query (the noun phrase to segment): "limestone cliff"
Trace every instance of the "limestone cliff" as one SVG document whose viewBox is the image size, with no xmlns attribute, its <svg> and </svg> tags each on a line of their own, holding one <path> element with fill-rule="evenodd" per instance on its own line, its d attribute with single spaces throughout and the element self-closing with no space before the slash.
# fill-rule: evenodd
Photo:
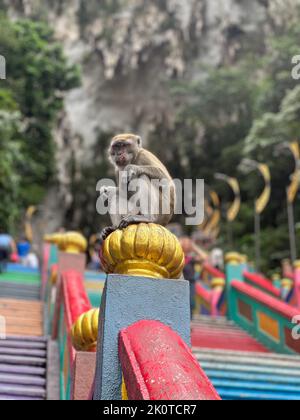
<svg viewBox="0 0 300 420">
<path fill-rule="evenodd" d="M 94 165 L 96 145 L 99 154 L 104 154 L 104 143 L 99 141 L 104 133 L 112 133 L 131 130 L 139 132 L 147 142 L 148 135 L 162 119 L 171 125 L 177 105 L 169 94 L 168 81 L 177 78 L 195 79 L 205 77 L 207 67 L 235 63 L 246 48 L 258 53 L 264 51 L 264 38 L 271 32 L 293 18 L 295 7 L 299 7 L 299 0 L 87 0 L 6 0 L 11 17 L 26 16 L 47 19 L 54 28 L 57 38 L 63 43 L 65 51 L 71 62 L 79 63 L 82 67 L 82 86 L 65 97 L 65 108 L 55 132 L 55 139 L 57 146 L 57 158 L 58 178 L 64 200 L 63 212 L 72 205 L 73 197 L 71 187 L 74 176 L 80 179 L 83 168 Z M 81 208 L 77 214 L 72 213 L 72 219 L 80 219 Z M 70 161 L 74 163 L 75 171 L 70 170 Z"/>
</svg>

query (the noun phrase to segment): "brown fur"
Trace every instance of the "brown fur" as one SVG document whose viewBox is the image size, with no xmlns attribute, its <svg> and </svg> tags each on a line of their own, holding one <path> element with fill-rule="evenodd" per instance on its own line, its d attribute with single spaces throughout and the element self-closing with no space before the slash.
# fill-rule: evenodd
<svg viewBox="0 0 300 420">
<path fill-rule="evenodd" d="M 130 224 L 141 223 L 157 223 L 165 226 L 170 222 L 174 213 L 175 203 L 175 186 L 171 177 L 165 165 L 152 153 L 142 147 L 141 137 L 131 134 L 123 134 L 113 137 L 109 151 L 110 159 L 116 170 L 118 179 L 120 171 L 132 171 L 134 178 L 142 178 L 149 181 L 153 179 L 162 180 L 168 180 L 170 187 L 170 214 L 144 215 L 127 215 L 120 220 L 119 228 L 124 228 Z M 169 197 L 164 197 L 161 191 L 149 187 L 148 194 L 154 194 L 159 201 L 160 209 L 162 209 L 163 200 L 169 200 Z M 128 143 L 127 147 L 116 151 L 115 148 L 123 141 Z M 112 228 L 108 228 L 107 233 L 111 233 Z M 118 195 L 118 188 L 116 192 Z"/>
</svg>

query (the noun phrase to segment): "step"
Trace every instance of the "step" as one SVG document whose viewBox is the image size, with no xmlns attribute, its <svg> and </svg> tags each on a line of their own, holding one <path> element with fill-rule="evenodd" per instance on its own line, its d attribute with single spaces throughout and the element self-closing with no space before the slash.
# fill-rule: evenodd
<svg viewBox="0 0 300 420">
<path fill-rule="evenodd" d="M 290 394 L 266 392 L 260 392 L 241 389 L 242 390 L 228 390 L 224 388 L 220 387 L 221 388 L 217 388 L 217 391 L 221 396 L 223 400 L 236 400 L 234 401 L 242 400 L 265 401 L 265 400 L 270 401 L 299 401 L 299 395 Z"/>
<path fill-rule="evenodd" d="M 211 361 L 207 362 L 197 358 L 201 366 L 205 371 L 210 369 L 211 370 L 217 370 L 223 372 L 228 372 L 226 371 L 234 372 L 238 372 L 256 374 L 270 374 L 286 376 L 295 377 L 300 377 L 300 370 L 290 369 L 277 367 L 275 371 L 273 367 L 264 367 L 263 365 L 259 366 L 250 366 L 242 365 L 231 363 L 222 363 Z"/>
<path fill-rule="evenodd" d="M 235 356 L 236 355 L 216 354 L 203 354 L 196 350 L 195 354 L 198 360 L 200 360 L 203 362 L 225 363 L 229 363 L 239 365 L 256 366 L 270 367 L 279 368 L 296 369 L 296 368 L 300 370 L 300 362 L 298 357 L 293 360 L 283 360 L 276 358 L 256 358 L 254 353 L 252 356 L 245 356 L 240 354 Z"/>
<path fill-rule="evenodd" d="M 45 357 L 46 355 L 46 350 L 32 349 L 24 348 L 26 349 L 16 348 L 7 347 L 5 348 L 0 348 L 0 356 L 6 355 L 10 355 L 36 357 Z"/>
<path fill-rule="evenodd" d="M 21 337 L 23 336 L 11 336 L 9 334 L 4 342 L 9 341 L 17 342 L 36 343 L 42 343 L 46 345 L 47 344 L 47 340 L 45 337 L 27 336 Z"/>
<path fill-rule="evenodd" d="M 300 362 L 300 356 L 296 355 L 290 355 L 273 353 L 269 353 L 263 354 L 265 353 L 241 352 L 237 351 L 219 350 L 215 350 L 208 348 L 193 348 L 193 352 L 198 353 L 212 355 L 212 354 L 222 356 L 233 356 L 240 357 L 238 356 L 246 357 L 246 356 L 265 359 L 272 359 L 277 360 L 275 359 L 282 360 L 291 361 L 294 363 Z"/>
<path fill-rule="evenodd" d="M 25 366 L 39 366 L 44 367 L 46 364 L 46 358 L 44 357 L 34 357 L 18 356 L 0 355 L 0 364 L 22 365 Z"/>
<path fill-rule="evenodd" d="M 21 336 L 19 337 L 9 336 L 7 340 L 0 341 L 0 400 L 45 400 L 47 396 L 47 382 L 46 378 L 47 358 L 47 339 L 44 337 L 27 337 Z"/>
<path fill-rule="evenodd" d="M 45 400 L 45 398 L 31 397 L 23 397 L 16 395 L 10 395 L 0 394 L 0 401 L 41 401 Z"/>
<path fill-rule="evenodd" d="M 193 317 L 192 322 L 196 322 L 205 324 L 212 324 L 210 323 L 221 325 L 235 325 L 233 321 L 229 320 L 225 317 L 214 317 L 210 315 L 206 316 L 207 315 L 193 315 Z"/>
<path fill-rule="evenodd" d="M 39 386 L 46 387 L 46 380 L 44 377 L 25 375 L 12 374 L 6 373 L 1 373 L 0 371 L 0 383 L 3 384 L 15 384 L 22 385 Z"/>
<path fill-rule="evenodd" d="M 8 336 L 35 336 L 33 337 L 43 336 L 44 325 L 43 321 L 44 303 L 36 300 L 21 300 L 9 298 L 9 299 L 0 298 L 0 315 L 5 317 L 6 325 L 6 331 Z"/>
<path fill-rule="evenodd" d="M 44 377 L 46 373 L 46 368 L 44 367 L 29 366 L 19 365 L 8 365 L 0 364 L 0 374 L 9 374 L 24 375 L 37 376 Z"/>
<path fill-rule="evenodd" d="M 46 397 L 46 391 L 44 387 L 36 386 L 37 387 L 22 385 L 4 385 L 0 384 L 0 394 L 3 398 L 6 395 L 16 397 L 20 396 L 21 397 L 33 397 L 45 399 Z"/>
<path fill-rule="evenodd" d="M 242 390 L 259 391 L 279 393 L 284 394 L 286 393 L 298 395 L 300 401 L 300 386 L 295 385 L 279 384 L 259 383 L 255 381 L 248 381 L 250 382 L 236 380 L 232 381 L 226 380 L 216 379 L 212 382 L 216 388 L 220 388 L 220 387 L 233 390 L 237 389 Z"/>
<path fill-rule="evenodd" d="M 249 372 L 249 373 L 238 371 L 234 372 L 228 370 L 220 371 L 212 369 L 206 369 L 205 371 L 208 377 L 213 381 L 222 379 L 236 381 L 240 381 L 260 383 L 284 384 L 288 385 L 293 384 L 300 386 L 300 376 L 295 377 L 280 375 L 276 375 L 272 373 L 268 374 L 257 374 Z"/>
<path fill-rule="evenodd" d="M 24 349 L 31 349 L 46 350 L 46 343 L 44 342 L 27 341 L 23 340 L 23 341 L 8 339 L 4 340 L 0 340 L 0 351 L 3 349 L 7 348 Z"/>
</svg>

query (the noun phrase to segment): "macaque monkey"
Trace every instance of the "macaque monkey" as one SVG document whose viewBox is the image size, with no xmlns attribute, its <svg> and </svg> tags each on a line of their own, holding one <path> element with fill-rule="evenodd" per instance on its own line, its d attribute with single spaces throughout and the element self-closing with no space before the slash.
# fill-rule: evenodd
<svg viewBox="0 0 300 420">
<path fill-rule="evenodd" d="M 102 187 L 100 190 L 100 196 L 110 202 L 114 199 L 117 205 L 122 204 L 122 200 L 126 200 L 125 212 L 113 211 L 111 207 L 109 210 L 113 226 L 104 229 L 102 233 L 102 238 L 104 239 L 117 229 L 123 229 L 132 224 L 147 223 L 156 223 L 165 226 L 170 222 L 175 210 L 175 185 L 168 171 L 158 158 L 150 152 L 142 147 L 142 141 L 140 137 L 132 134 L 124 134 L 113 137 L 109 150 L 109 158 L 115 169 L 118 181 L 118 187 Z M 134 186 L 136 180 L 141 187 L 138 192 L 134 196 L 132 186 Z M 135 201 L 131 202 L 134 197 Z"/>
</svg>

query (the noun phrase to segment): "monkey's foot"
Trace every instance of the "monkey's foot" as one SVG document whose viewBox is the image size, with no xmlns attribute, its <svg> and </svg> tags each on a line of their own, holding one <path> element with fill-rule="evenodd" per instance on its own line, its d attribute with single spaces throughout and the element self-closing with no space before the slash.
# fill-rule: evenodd
<svg viewBox="0 0 300 420">
<path fill-rule="evenodd" d="M 129 226 L 135 224 L 148 223 L 152 223 L 152 221 L 147 218 L 148 217 L 138 215 L 136 216 L 128 216 L 123 219 L 120 223 L 118 229 L 125 229 Z"/>
<path fill-rule="evenodd" d="M 113 227 L 107 227 L 103 229 L 100 235 L 102 240 L 105 241 L 109 235 L 110 236 L 116 229 Z"/>
</svg>

